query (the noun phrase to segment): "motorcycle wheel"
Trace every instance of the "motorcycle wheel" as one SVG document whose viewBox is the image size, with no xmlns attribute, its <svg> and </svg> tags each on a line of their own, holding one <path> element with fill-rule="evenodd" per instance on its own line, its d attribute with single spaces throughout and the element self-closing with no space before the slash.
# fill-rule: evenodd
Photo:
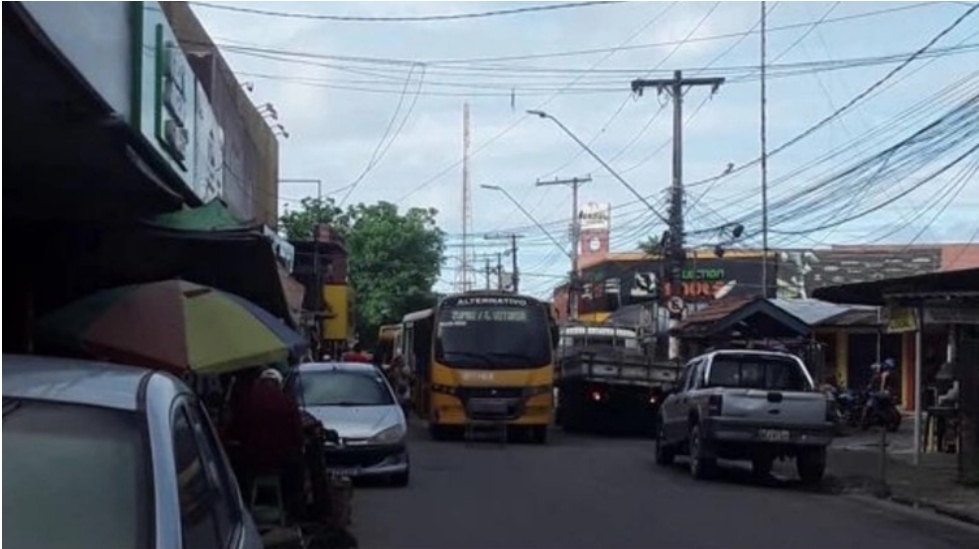
<svg viewBox="0 0 979 549">
<path fill-rule="evenodd" d="M 886 427 L 889 432 L 894 432 L 898 431 L 901 425 L 902 421 L 902 416 L 899 410 L 895 407 L 891 407 L 890 411 L 888 413 L 888 419 Z"/>
</svg>

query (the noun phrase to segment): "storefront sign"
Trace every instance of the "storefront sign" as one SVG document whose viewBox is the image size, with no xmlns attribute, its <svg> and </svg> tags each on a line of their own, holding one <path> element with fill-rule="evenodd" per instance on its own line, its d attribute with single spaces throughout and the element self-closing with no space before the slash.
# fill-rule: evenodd
<svg viewBox="0 0 979 549">
<path fill-rule="evenodd" d="M 223 155 L 224 139 L 224 133 L 215 116 L 212 108 L 202 85 L 197 82 L 195 98 L 195 135 L 194 144 L 196 158 L 193 189 L 195 193 L 205 203 L 223 196 L 224 188 L 224 159 Z"/>
<path fill-rule="evenodd" d="M 895 333 L 912 332 L 918 330 L 918 325 L 916 315 L 914 309 L 906 308 L 895 308 L 889 310 L 889 318 L 886 329 L 887 333 Z"/>
<path fill-rule="evenodd" d="M 131 121 L 185 186 L 205 203 L 223 195 L 224 160 L 223 156 L 224 134 L 203 91 L 158 2 L 136 2 L 131 5 L 137 22 L 136 37 L 133 43 L 136 69 L 133 74 L 134 96 L 135 100 L 132 106 Z"/>
<path fill-rule="evenodd" d="M 924 314 L 925 324 L 940 324 L 938 325 L 958 324 L 979 325 L 979 308 L 974 307 L 972 308 L 924 308 Z"/>
<path fill-rule="evenodd" d="M 611 207 L 608 203 L 588 203 L 583 206 L 579 212 L 578 216 L 579 228 L 582 231 L 606 231 L 610 230 Z"/>
</svg>

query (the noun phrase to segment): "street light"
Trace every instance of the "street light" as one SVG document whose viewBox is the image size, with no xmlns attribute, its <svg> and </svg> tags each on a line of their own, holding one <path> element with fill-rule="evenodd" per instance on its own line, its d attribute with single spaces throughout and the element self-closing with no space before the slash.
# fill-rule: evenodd
<svg viewBox="0 0 979 549">
<path fill-rule="evenodd" d="M 555 244 L 566 255 L 571 259 L 571 254 L 565 250 L 563 245 L 548 231 L 538 222 L 534 216 L 530 213 L 503 187 L 496 185 L 482 184 L 481 187 L 488 190 L 492 190 L 500 192 L 507 198 L 529 219 L 546 235 L 551 242 Z"/>
<path fill-rule="evenodd" d="M 607 163 L 585 143 L 580 139 L 559 120 L 545 111 L 539 110 L 528 110 L 527 113 L 543 119 L 549 119 L 554 123 L 597 161 L 622 184 L 629 190 L 660 220 L 665 224 L 669 225 L 668 220 L 654 208 L 652 204 L 643 196 L 630 184 L 623 178 Z"/>
</svg>

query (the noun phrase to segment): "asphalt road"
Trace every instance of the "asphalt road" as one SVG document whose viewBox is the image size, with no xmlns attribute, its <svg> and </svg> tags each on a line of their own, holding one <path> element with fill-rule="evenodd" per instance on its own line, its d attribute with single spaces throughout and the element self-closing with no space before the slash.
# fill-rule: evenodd
<svg viewBox="0 0 979 549">
<path fill-rule="evenodd" d="M 353 532 L 363 549 L 407 548 L 444 549 L 538 548 L 547 549 L 669 547 L 698 548 L 707 547 L 798 548 L 859 547 L 863 549 L 956 549 L 979 546 L 979 535 L 975 529 L 959 528 L 949 521 L 936 521 L 920 513 L 805 490 L 792 480 L 751 481 L 747 468 L 723 465 L 718 479 L 708 482 L 692 480 L 681 457 L 674 468 L 658 468 L 653 461 L 652 441 L 567 435 L 557 431 L 548 445 L 512 444 L 502 447 L 489 441 L 469 446 L 462 442 L 431 442 L 418 430 L 411 435 L 412 479 L 409 488 L 362 487 L 355 494 Z"/>
</svg>

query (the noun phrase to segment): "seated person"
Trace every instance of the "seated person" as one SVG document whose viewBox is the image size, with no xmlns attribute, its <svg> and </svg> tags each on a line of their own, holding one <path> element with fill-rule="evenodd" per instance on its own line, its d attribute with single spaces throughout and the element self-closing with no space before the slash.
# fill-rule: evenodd
<svg viewBox="0 0 979 549">
<path fill-rule="evenodd" d="M 359 342 L 354 345 L 352 351 L 344 354 L 342 360 L 345 362 L 372 363 L 372 359 L 370 356 L 363 352 L 363 347 Z"/>
<path fill-rule="evenodd" d="M 232 416 L 229 427 L 229 437 L 238 443 L 237 449 L 239 482 L 245 498 L 249 498 L 252 485 L 256 477 L 276 474 L 280 476 L 287 512 L 296 517 L 302 514 L 304 475 L 303 447 L 304 443 L 302 419 L 297 402 L 282 390 L 283 376 L 276 369 L 264 369 L 258 377 L 250 376 L 240 380 L 230 404 Z"/>
</svg>

